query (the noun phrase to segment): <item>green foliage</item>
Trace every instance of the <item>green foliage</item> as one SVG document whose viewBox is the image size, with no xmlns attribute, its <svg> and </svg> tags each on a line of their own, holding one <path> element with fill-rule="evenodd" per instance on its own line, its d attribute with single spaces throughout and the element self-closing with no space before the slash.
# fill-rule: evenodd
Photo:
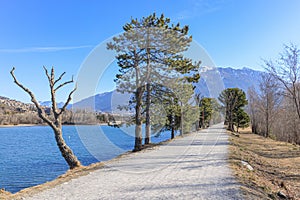
<svg viewBox="0 0 300 200">
<path fill-rule="evenodd" d="M 222 103 L 224 108 L 225 108 L 225 124 L 228 124 L 228 129 L 232 131 L 234 131 L 234 121 L 235 117 L 239 111 L 243 107 L 248 104 L 248 101 L 247 101 L 245 92 L 238 88 L 230 88 L 223 90 L 218 99 Z"/>
<path fill-rule="evenodd" d="M 239 128 L 244 128 L 248 127 L 250 122 L 250 118 L 249 116 L 243 109 L 239 108 L 237 112 L 235 113 L 234 120 L 234 124 L 237 128 L 237 133 Z"/>
<path fill-rule="evenodd" d="M 197 82 L 200 77 L 198 70 L 200 62 L 196 62 L 183 56 L 183 52 L 187 50 L 192 40 L 192 36 L 188 36 L 188 26 L 182 26 L 178 23 L 175 25 L 171 23 L 171 20 L 163 15 L 158 16 L 154 13 L 146 17 L 139 19 L 131 19 L 131 21 L 123 26 L 125 32 L 118 36 L 114 37 L 112 41 L 107 44 L 108 49 L 116 51 L 117 55 L 117 63 L 119 67 L 119 72 L 116 76 L 117 90 L 123 93 L 134 93 L 135 96 L 127 107 L 135 107 L 136 111 L 136 116 L 135 121 L 143 121 L 143 115 L 146 115 L 146 126 L 149 125 L 149 112 L 152 113 L 151 123 L 163 123 L 155 115 L 161 111 L 172 112 L 172 116 L 177 116 L 177 104 L 169 103 L 174 100 L 174 96 L 170 95 L 170 91 L 172 87 L 170 83 L 175 78 L 177 82 L 192 83 Z M 176 97 L 178 102 L 184 102 L 182 97 Z M 166 107 L 160 109 L 159 107 L 162 102 Z M 190 93 L 181 96 L 191 97 Z M 169 100 L 168 104 L 164 103 Z M 167 120 L 167 116 L 164 118 Z"/>
<path fill-rule="evenodd" d="M 116 57 L 118 61 L 119 71 L 115 80 L 118 85 L 118 90 L 121 92 L 134 92 L 137 87 L 143 86 L 149 82 L 167 85 L 169 79 L 181 77 L 189 82 L 197 82 L 200 77 L 198 70 L 200 62 L 194 62 L 190 59 L 184 57 L 181 53 L 188 49 L 189 45 L 192 40 L 192 36 L 187 36 L 189 28 L 186 26 L 181 27 L 179 23 L 175 25 L 171 23 L 169 18 L 164 17 L 164 15 L 158 16 L 154 13 L 146 17 L 141 18 L 143 19 L 131 19 L 131 21 L 123 26 L 125 32 L 122 34 L 113 38 L 113 41 L 107 44 L 107 49 L 114 50 L 119 54 Z M 139 79 L 136 83 L 136 73 L 139 73 Z M 132 69 L 140 68 L 138 72 Z"/>
<path fill-rule="evenodd" d="M 181 129 L 181 133 L 185 133 L 190 132 L 193 124 L 198 120 L 199 112 L 199 108 L 192 102 L 194 94 L 193 88 L 192 84 L 181 82 L 183 83 L 178 83 L 174 82 L 171 89 L 173 93 L 173 96 L 171 96 L 171 100 L 172 100 L 168 107 L 168 109 L 169 115 L 167 124 L 172 124 L 170 120 L 174 119 L 174 126 L 176 131 L 179 127 Z"/>
<path fill-rule="evenodd" d="M 213 118 L 218 118 L 219 116 L 219 111 L 220 106 L 216 99 L 212 98 L 203 97 L 199 102 L 199 109 L 200 113 L 199 120 L 199 126 L 203 128 L 205 128 L 209 126 Z"/>
</svg>

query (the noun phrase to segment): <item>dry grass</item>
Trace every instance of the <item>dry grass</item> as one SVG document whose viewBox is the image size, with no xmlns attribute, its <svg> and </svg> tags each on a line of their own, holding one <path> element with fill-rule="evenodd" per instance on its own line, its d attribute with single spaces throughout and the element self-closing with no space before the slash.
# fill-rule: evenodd
<svg viewBox="0 0 300 200">
<path fill-rule="evenodd" d="M 251 133 L 249 128 L 245 130 L 242 130 L 238 137 L 231 134 L 230 156 L 231 166 L 239 180 L 244 184 L 243 189 L 246 195 L 251 199 L 280 199 L 277 194 L 280 191 L 287 195 L 289 199 L 300 199 L 300 146 L 265 138 Z M 241 164 L 241 160 L 248 162 L 254 169 L 254 171 L 249 171 Z"/>
</svg>

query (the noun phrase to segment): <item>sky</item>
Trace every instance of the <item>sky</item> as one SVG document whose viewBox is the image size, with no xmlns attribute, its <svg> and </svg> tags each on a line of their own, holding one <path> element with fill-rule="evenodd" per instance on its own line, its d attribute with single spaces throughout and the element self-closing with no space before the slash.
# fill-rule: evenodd
<svg viewBox="0 0 300 200">
<path fill-rule="evenodd" d="M 14 84 L 9 72 L 13 66 L 16 68 L 15 73 L 18 79 L 35 93 L 38 100 L 43 101 L 49 100 L 49 93 L 47 81 L 43 69 L 43 65 L 49 69 L 53 66 L 58 74 L 66 71 L 65 80 L 69 80 L 74 74 L 75 80 L 82 65 L 93 49 L 109 38 L 122 32 L 122 26 L 130 21 L 131 17 L 138 18 L 149 15 L 155 12 L 159 15 L 162 13 L 174 23 L 180 22 L 181 25 L 189 25 L 189 34 L 193 36 L 193 40 L 202 46 L 210 56 L 216 66 L 239 68 L 247 67 L 253 69 L 262 70 L 262 59 L 276 59 L 283 48 L 283 44 L 293 43 L 300 46 L 300 1 L 296 0 L 184 0 L 145 0 L 141 1 L 129 0 L 124 1 L 72 0 L 46 0 L 42 1 L 36 0 L 0 0 L 0 96 L 4 96 L 24 102 L 30 102 L 30 97 Z M 94 93 L 106 92 L 114 89 L 114 75 L 117 69 L 113 67 L 105 72 L 105 77 L 97 87 Z M 57 101 L 64 101 L 66 97 L 66 92 L 73 87 L 69 86 L 57 94 Z"/>
</svg>

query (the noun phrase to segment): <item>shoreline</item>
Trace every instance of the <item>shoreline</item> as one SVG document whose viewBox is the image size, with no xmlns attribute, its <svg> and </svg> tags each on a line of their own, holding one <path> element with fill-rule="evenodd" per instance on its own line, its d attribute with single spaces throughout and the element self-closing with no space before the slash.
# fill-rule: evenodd
<svg viewBox="0 0 300 200">
<path fill-rule="evenodd" d="M 214 199 L 242 199 L 243 195 L 240 189 L 240 183 L 232 176 L 227 159 L 228 148 L 228 136 L 222 125 L 218 124 L 215 128 L 204 131 L 184 135 L 184 137 L 177 137 L 173 140 L 171 145 L 161 145 L 146 149 L 140 152 L 128 153 L 104 163 L 98 163 L 92 166 L 74 170 L 68 172 L 54 181 L 30 189 L 26 189 L 7 197 L 10 199 L 26 199 L 30 200 L 41 199 L 126 199 L 134 197 L 146 197 L 146 199 L 197 199 L 211 197 Z M 211 143 L 212 140 L 219 144 Z M 146 181 L 140 182 L 141 178 Z M 208 155 L 207 152 L 213 148 Z"/>
<path fill-rule="evenodd" d="M 49 126 L 46 124 L 18 124 L 16 125 L 0 125 L 0 128 L 7 128 L 22 127 L 28 127 L 43 126 Z M 80 125 L 95 126 L 104 126 L 109 124 L 105 123 L 99 123 L 97 124 L 63 124 L 63 126 L 73 126 Z"/>
<path fill-rule="evenodd" d="M 21 127 L 26 127 L 41 126 L 46 126 L 42 124 L 19 124 L 17 125 L 0 125 L 0 128 L 6 128 Z"/>
<path fill-rule="evenodd" d="M 156 149 L 163 145 L 167 145 L 167 144 L 180 138 L 188 136 L 194 134 L 195 134 L 199 131 L 192 131 L 194 132 L 187 133 L 182 136 L 179 135 L 174 137 L 174 139 L 168 139 L 164 141 L 162 141 L 158 143 L 152 143 L 148 145 L 143 145 L 142 150 L 136 152 L 132 150 L 127 151 L 109 160 L 105 161 L 100 161 L 86 166 L 82 166 L 76 169 L 71 170 L 69 169 L 64 173 L 58 176 L 54 179 L 41 184 L 26 188 L 23 189 L 15 193 L 12 193 L 8 191 L 4 191 L 7 193 L 5 195 L 4 192 L 2 197 L 0 191 L 0 199 L 2 198 L 1 197 L 5 199 L 22 199 L 38 193 L 55 187 L 56 186 L 67 182 L 73 179 L 79 178 L 80 177 L 85 176 L 97 170 L 105 168 L 111 164 L 129 156 L 133 154 L 138 154 L 143 153 L 146 151 L 151 151 Z"/>
</svg>

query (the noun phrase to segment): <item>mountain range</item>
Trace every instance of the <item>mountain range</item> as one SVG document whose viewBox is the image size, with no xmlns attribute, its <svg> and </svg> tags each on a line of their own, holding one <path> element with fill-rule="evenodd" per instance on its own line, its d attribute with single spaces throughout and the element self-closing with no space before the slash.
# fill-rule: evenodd
<svg viewBox="0 0 300 200">
<path fill-rule="evenodd" d="M 203 67 L 201 70 L 201 79 L 196 85 L 195 93 L 199 93 L 203 96 L 217 97 L 219 93 L 225 88 L 230 88 L 237 87 L 247 92 L 248 88 L 253 87 L 258 88 L 260 77 L 263 72 L 247 68 L 238 69 L 228 68 L 215 68 Z M 93 111 L 102 112 L 116 112 L 118 113 L 126 111 L 119 111 L 118 107 L 123 105 L 127 105 L 131 95 L 127 94 L 122 94 L 114 90 L 114 91 L 98 94 L 84 99 L 72 105 L 68 105 L 68 109 L 74 108 L 77 109 L 85 109 Z M 8 110 L 16 112 L 16 110 L 23 112 L 29 110 L 34 110 L 33 105 L 14 100 L 4 97 L 0 97 L 0 107 L 3 112 Z M 45 107 L 51 107 L 51 101 L 40 102 L 41 105 Z M 62 107 L 65 103 L 62 102 L 58 103 L 58 107 Z"/>
<path fill-rule="evenodd" d="M 212 97 L 217 98 L 219 94 L 223 89 L 228 88 L 232 88 L 236 87 L 241 89 L 247 93 L 247 90 L 251 87 L 258 88 L 260 77 L 263 72 L 244 67 L 245 68 L 240 69 L 226 68 L 211 68 L 208 67 L 201 69 L 201 77 L 200 81 L 196 85 L 196 93 L 200 93 L 202 97 L 203 96 L 208 96 Z M 127 105 L 130 97 L 130 95 L 122 94 L 114 90 L 114 91 L 98 94 L 94 96 L 89 97 L 78 102 L 73 105 L 73 108 L 80 109 L 87 109 L 104 112 L 120 112 L 117 106 Z"/>
</svg>

